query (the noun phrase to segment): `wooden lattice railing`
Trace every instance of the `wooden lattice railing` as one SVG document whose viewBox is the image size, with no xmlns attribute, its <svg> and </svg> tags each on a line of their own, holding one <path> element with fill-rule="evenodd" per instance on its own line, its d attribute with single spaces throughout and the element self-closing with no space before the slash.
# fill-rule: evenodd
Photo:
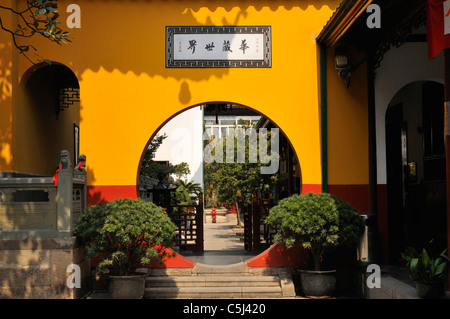
<svg viewBox="0 0 450 319">
<path fill-rule="evenodd" d="M 203 232 L 204 224 L 203 226 L 204 218 L 203 203 L 201 202 L 196 205 L 176 205 L 164 206 L 167 213 L 177 227 L 175 238 L 174 237 L 175 245 L 179 247 L 180 251 L 187 250 L 198 252 L 202 252 L 204 249 L 204 239 Z"/>
</svg>

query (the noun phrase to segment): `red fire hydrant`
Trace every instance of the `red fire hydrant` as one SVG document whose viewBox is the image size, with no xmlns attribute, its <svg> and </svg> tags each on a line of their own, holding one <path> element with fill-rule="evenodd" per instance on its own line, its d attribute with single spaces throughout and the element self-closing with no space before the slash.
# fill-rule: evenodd
<svg viewBox="0 0 450 319">
<path fill-rule="evenodd" d="M 211 211 L 212 221 L 212 223 L 216 223 L 216 209 L 214 206 Z"/>
</svg>

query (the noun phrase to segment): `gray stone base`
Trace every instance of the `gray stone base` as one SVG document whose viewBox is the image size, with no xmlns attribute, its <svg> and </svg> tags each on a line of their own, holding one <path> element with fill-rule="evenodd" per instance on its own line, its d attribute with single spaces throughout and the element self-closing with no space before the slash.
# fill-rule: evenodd
<svg viewBox="0 0 450 319">
<path fill-rule="evenodd" d="M 67 238 L 40 239 L 14 240 L 0 240 L 0 298 L 30 298 L 53 299 L 75 299 L 83 297 L 89 290 L 87 279 L 90 273 L 90 259 L 85 256 L 84 250 L 77 238 L 73 237 Z M 69 288 L 67 285 L 67 278 L 74 272 L 67 272 L 67 267 L 71 264 L 75 264 L 79 266 L 81 271 L 80 277 L 81 281 L 81 288 Z"/>
</svg>

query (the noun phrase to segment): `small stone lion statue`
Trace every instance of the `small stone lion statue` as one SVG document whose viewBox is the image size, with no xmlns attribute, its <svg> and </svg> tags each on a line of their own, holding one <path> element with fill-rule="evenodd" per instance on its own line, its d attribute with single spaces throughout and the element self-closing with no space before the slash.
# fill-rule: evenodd
<svg viewBox="0 0 450 319">
<path fill-rule="evenodd" d="M 62 150 L 60 154 L 60 169 L 71 169 L 72 165 L 71 162 L 70 155 L 69 151 L 65 150 Z"/>
</svg>

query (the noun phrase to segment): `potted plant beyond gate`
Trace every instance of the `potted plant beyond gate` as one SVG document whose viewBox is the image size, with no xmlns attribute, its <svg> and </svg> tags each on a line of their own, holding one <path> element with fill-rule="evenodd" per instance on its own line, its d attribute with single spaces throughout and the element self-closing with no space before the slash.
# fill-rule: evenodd
<svg viewBox="0 0 450 319">
<path fill-rule="evenodd" d="M 354 243 L 358 241 L 364 229 L 363 221 L 358 211 L 348 203 L 328 193 L 322 193 L 317 194 L 309 193 L 300 195 L 296 194 L 282 200 L 272 208 L 265 222 L 277 229 L 275 240 L 289 248 L 299 243 L 312 254 L 314 265 L 314 270 L 300 270 L 303 294 L 313 297 L 324 296 L 331 296 L 335 290 L 336 280 L 336 270 L 330 270 L 324 271 L 320 269 L 320 261 L 325 252 L 331 249 L 347 243 Z"/>
<path fill-rule="evenodd" d="M 145 274 L 135 274 L 136 267 L 145 267 L 162 260 L 166 255 L 166 249 L 172 246 L 176 227 L 159 206 L 139 199 L 118 199 L 102 204 L 91 206 L 78 218 L 75 234 L 80 236 L 85 242 L 88 256 L 102 259 L 96 267 L 98 273 L 106 275 L 109 280 L 109 292 L 114 299 L 131 299 L 143 297 L 145 286 Z"/>
<path fill-rule="evenodd" d="M 429 254 L 425 248 L 422 249 L 421 253 L 418 253 L 414 247 L 407 247 L 404 253 L 402 253 L 402 257 L 407 263 L 410 278 L 415 282 L 417 295 L 421 298 L 428 299 L 437 299 L 442 297 L 445 291 L 445 278 L 447 271 L 448 264 L 450 260 L 446 254 L 446 248 L 437 258 L 430 258 Z"/>
</svg>

